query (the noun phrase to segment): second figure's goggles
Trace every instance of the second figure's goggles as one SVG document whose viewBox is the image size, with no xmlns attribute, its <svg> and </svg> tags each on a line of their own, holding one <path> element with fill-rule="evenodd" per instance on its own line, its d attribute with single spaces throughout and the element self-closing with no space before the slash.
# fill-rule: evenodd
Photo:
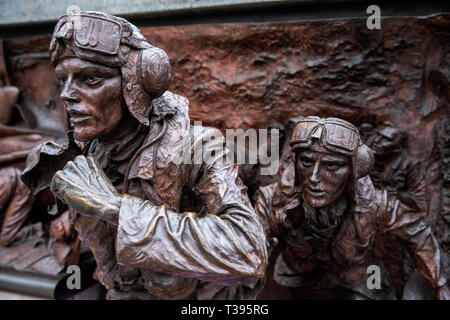
<svg viewBox="0 0 450 320">
<path fill-rule="evenodd" d="M 307 148 L 313 144 L 313 139 L 317 139 L 323 147 L 333 152 L 337 152 L 346 155 L 353 156 L 355 153 L 360 143 L 360 136 L 356 127 L 344 120 L 336 118 L 328 118 L 324 119 L 316 116 L 309 116 L 301 120 L 296 124 L 290 143 L 293 149 L 293 150 Z"/>
</svg>

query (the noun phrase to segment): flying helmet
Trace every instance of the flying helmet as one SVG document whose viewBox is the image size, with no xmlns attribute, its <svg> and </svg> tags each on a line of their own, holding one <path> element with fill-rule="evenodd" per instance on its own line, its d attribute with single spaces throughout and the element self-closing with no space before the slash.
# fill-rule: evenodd
<svg viewBox="0 0 450 320">
<path fill-rule="evenodd" d="M 145 39 L 136 26 L 121 18 L 98 12 L 80 12 L 61 17 L 55 27 L 50 46 L 50 56 L 52 63 L 56 66 L 61 59 L 75 57 L 112 67 L 120 68 L 122 76 L 122 86 L 125 102 L 131 115 L 144 125 L 149 126 L 149 116 L 152 109 L 152 101 L 160 96 L 168 89 L 171 78 L 171 68 L 169 58 L 163 50 L 152 45 Z"/>
<path fill-rule="evenodd" d="M 354 177 L 358 179 L 367 175 L 370 171 L 373 165 L 374 159 L 372 151 L 369 147 L 362 143 L 359 132 L 355 126 L 345 120 L 337 118 L 322 118 L 315 116 L 310 116 L 306 117 L 301 117 L 294 128 L 290 143 L 293 152 L 303 149 L 309 148 L 315 141 L 319 142 L 321 146 L 330 151 L 351 157 Z"/>
</svg>

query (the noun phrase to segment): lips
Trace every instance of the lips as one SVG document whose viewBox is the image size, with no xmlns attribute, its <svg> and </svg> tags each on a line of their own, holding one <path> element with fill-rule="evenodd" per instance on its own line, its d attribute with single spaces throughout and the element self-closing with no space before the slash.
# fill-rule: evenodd
<svg viewBox="0 0 450 320">
<path fill-rule="evenodd" d="M 325 191 L 321 190 L 323 189 L 315 188 L 310 186 L 306 186 L 304 192 L 305 190 L 305 193 L 313 197 L 323 197 L 325 195 Z"/>
<path fill-rule="evenodd" d="M 93 117 L 85 113 L 75 110 L 69 108 L 69 107 L 67 108 L 69 116 L 69 120 L 72 125 L 80 123 L 89 119 Z"/>
<path fill-rule="evenodd" d="M 77 124 L 81 122 L 85 121 L 91 118 L 91 116 L 87 116 L 86 114 L 86 116 L 82 116 L 78 117 L 70 116 L 70 119 L 69 120 L 71 124 Z"/>
</svg>

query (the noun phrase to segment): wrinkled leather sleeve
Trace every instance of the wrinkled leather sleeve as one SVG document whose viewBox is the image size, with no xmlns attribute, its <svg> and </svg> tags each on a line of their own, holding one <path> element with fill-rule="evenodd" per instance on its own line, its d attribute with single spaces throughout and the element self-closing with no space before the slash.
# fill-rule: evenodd
<svg viewBox="0 0 450 320">
<path fill-rule="evenodd" d="M 251 278 L 263 278 L 267 262 L 267 252 L 265 235 L 262 226 L 249 201 L 245 188 L 238 177 L 238 165 L 224 163 L 223 151 L 202 165 L 192 165 L 186 175 L 188 184 L 202 200 L 206 214 L 191 212 L 178 213 L 163 206 L 155 206 L 147 200 L 125 194 L 122 198 L 116 247 L 117 262 L 140 268 L 147 268 L 186 277 L 194 277 L 206 281 L 229 282 Z M 206 143 L 205 148 L 214 148 L 214 143 Z M 210 134 L 207 130 L 201 133 L 204 136 Z M 197 138 L 194 144 L 202 139 Z"/>
<path fill-rule="evenodd" d="M 274 193 L 277 187 L 277 182 L 269 185 L 260 187 L 258 197 L 255 206 L 255 210 L 258 215 L 261 219 L 267 238 L 279 236 L 278 223 L 279 223 L 276 218 L 276 215 L 273 209 L 272 204 Z"/>
<path fill-rule="evenodd" d="M 433 234 L 431 228 L 427 224 L 423 215 L 415 212 L 411 210 L 397 199 L 390 198 L 385 200 L 386 206 L 385 215 L 383 219 L 384 223 L 384 231 L 393 233 L 398 237 L 407 241 L 410 248 L 413 253 L 414 258 L 417 269 L 426 280 L 432 288 L 437 288 L 445 285 L 447 281 L 445 273 L 445 267 L 441 258 L 440 246 Z"/>
<path fill-rule="evenodd" d="M 362 183 L 365 185 L 365 198 L 371 198 L 378 208 L 381 230 L 385 233 L 389 232 L 406 241 L 412 253 L 417 268 L 420 273 L 427 281 L 432 288 L 439 288 L 447 283 L 447 279 L 445 273 L 445 267 L 441 257 L 440 245 L 434 236 L 430 227 L 426 222 L 424 214 L 413 210 L 401 202 L 395 197 L 389 196 L 385 190 L 381 191 L 375 189 L 369 178 Z"/>
</svg>

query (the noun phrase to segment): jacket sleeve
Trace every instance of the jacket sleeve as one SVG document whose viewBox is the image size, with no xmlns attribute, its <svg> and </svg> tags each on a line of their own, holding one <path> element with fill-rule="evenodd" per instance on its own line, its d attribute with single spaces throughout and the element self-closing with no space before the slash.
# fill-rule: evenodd
<svg viewBox="0 0 450 320">
<path fill-rule="evenodd" d="M 288 214 L 288 212 L 298 207 L 300 204 L 298 189 L 294 186 L 295 180 L 295 169 L 293 163 L 289 162 L 281 171 L 277 182 L 264 186 L 260 187 L 257 200 L 255 206 L 255 210 L 258 216 L 261 220 L 265 231 L 266 237 L 273 246 L 278 242 L 277 238 L 282 237 L 280 227 Z"/>
<path fill-rule="evenodd" d="M 170 210 L 165 206 L 155 206 L 150 202 L 140 198 L 123 194 L 120 214 L 116 246 L 117 262 L 131 266 L 165 272 L 186 277 L 194 277 L 202 280 L 222 282 L 252 278 L 263 278 L 267 262 L 267 253 L 265 236 L 262 225 L 248 199 L 245 188 L 238 177 L 238 166 L 234 164 L 226 164 L 223 158 L 226 149 L 218 150 L 213 157 L 201 165 L 191 164 L 186 175 L 186 182 L 203 201 L 205 213 L 193 212 L 178 213 Z M 216 142 L 206 142 L 205 148 L 222 147 Z M 194 144 L 203 142 L 197 138 Z M 202 135 L 208 134 L 207 130 Z"/>
<path fill-rule="evenodd" d="M 256 203 L 255 204 L 255 211 L 262 221 L 264 230 L 265 230 L 266 238 L 269 239 L 272 237 L 277 237 L 279 234 L 278 229 L 278 225 L 275 214 L 273 210 L 272 204 L 274 193 L 277 187 L 277 183 L 272 184 L 260 187 Z"/>
<path fill-rule="evenodd" d="M 420 273 L 427 281 L 432 288 L 439 288 L 446 284 L 447 280 L 445 273 L 445 266 L 441 257 L 441 252 L 439 244 L 434 236 L 430 227 L 426 222 L 424 214 L 419 212 L 414 211 L 394 197 L 388 196 L 386 191 L 377 191 L 377 201 L 382 210 L 378 211 L 384 214 L 381 218 L 383 232 L 389 232 L 406 241 L 413 256 L 417 268 Z"/>
</svg>

